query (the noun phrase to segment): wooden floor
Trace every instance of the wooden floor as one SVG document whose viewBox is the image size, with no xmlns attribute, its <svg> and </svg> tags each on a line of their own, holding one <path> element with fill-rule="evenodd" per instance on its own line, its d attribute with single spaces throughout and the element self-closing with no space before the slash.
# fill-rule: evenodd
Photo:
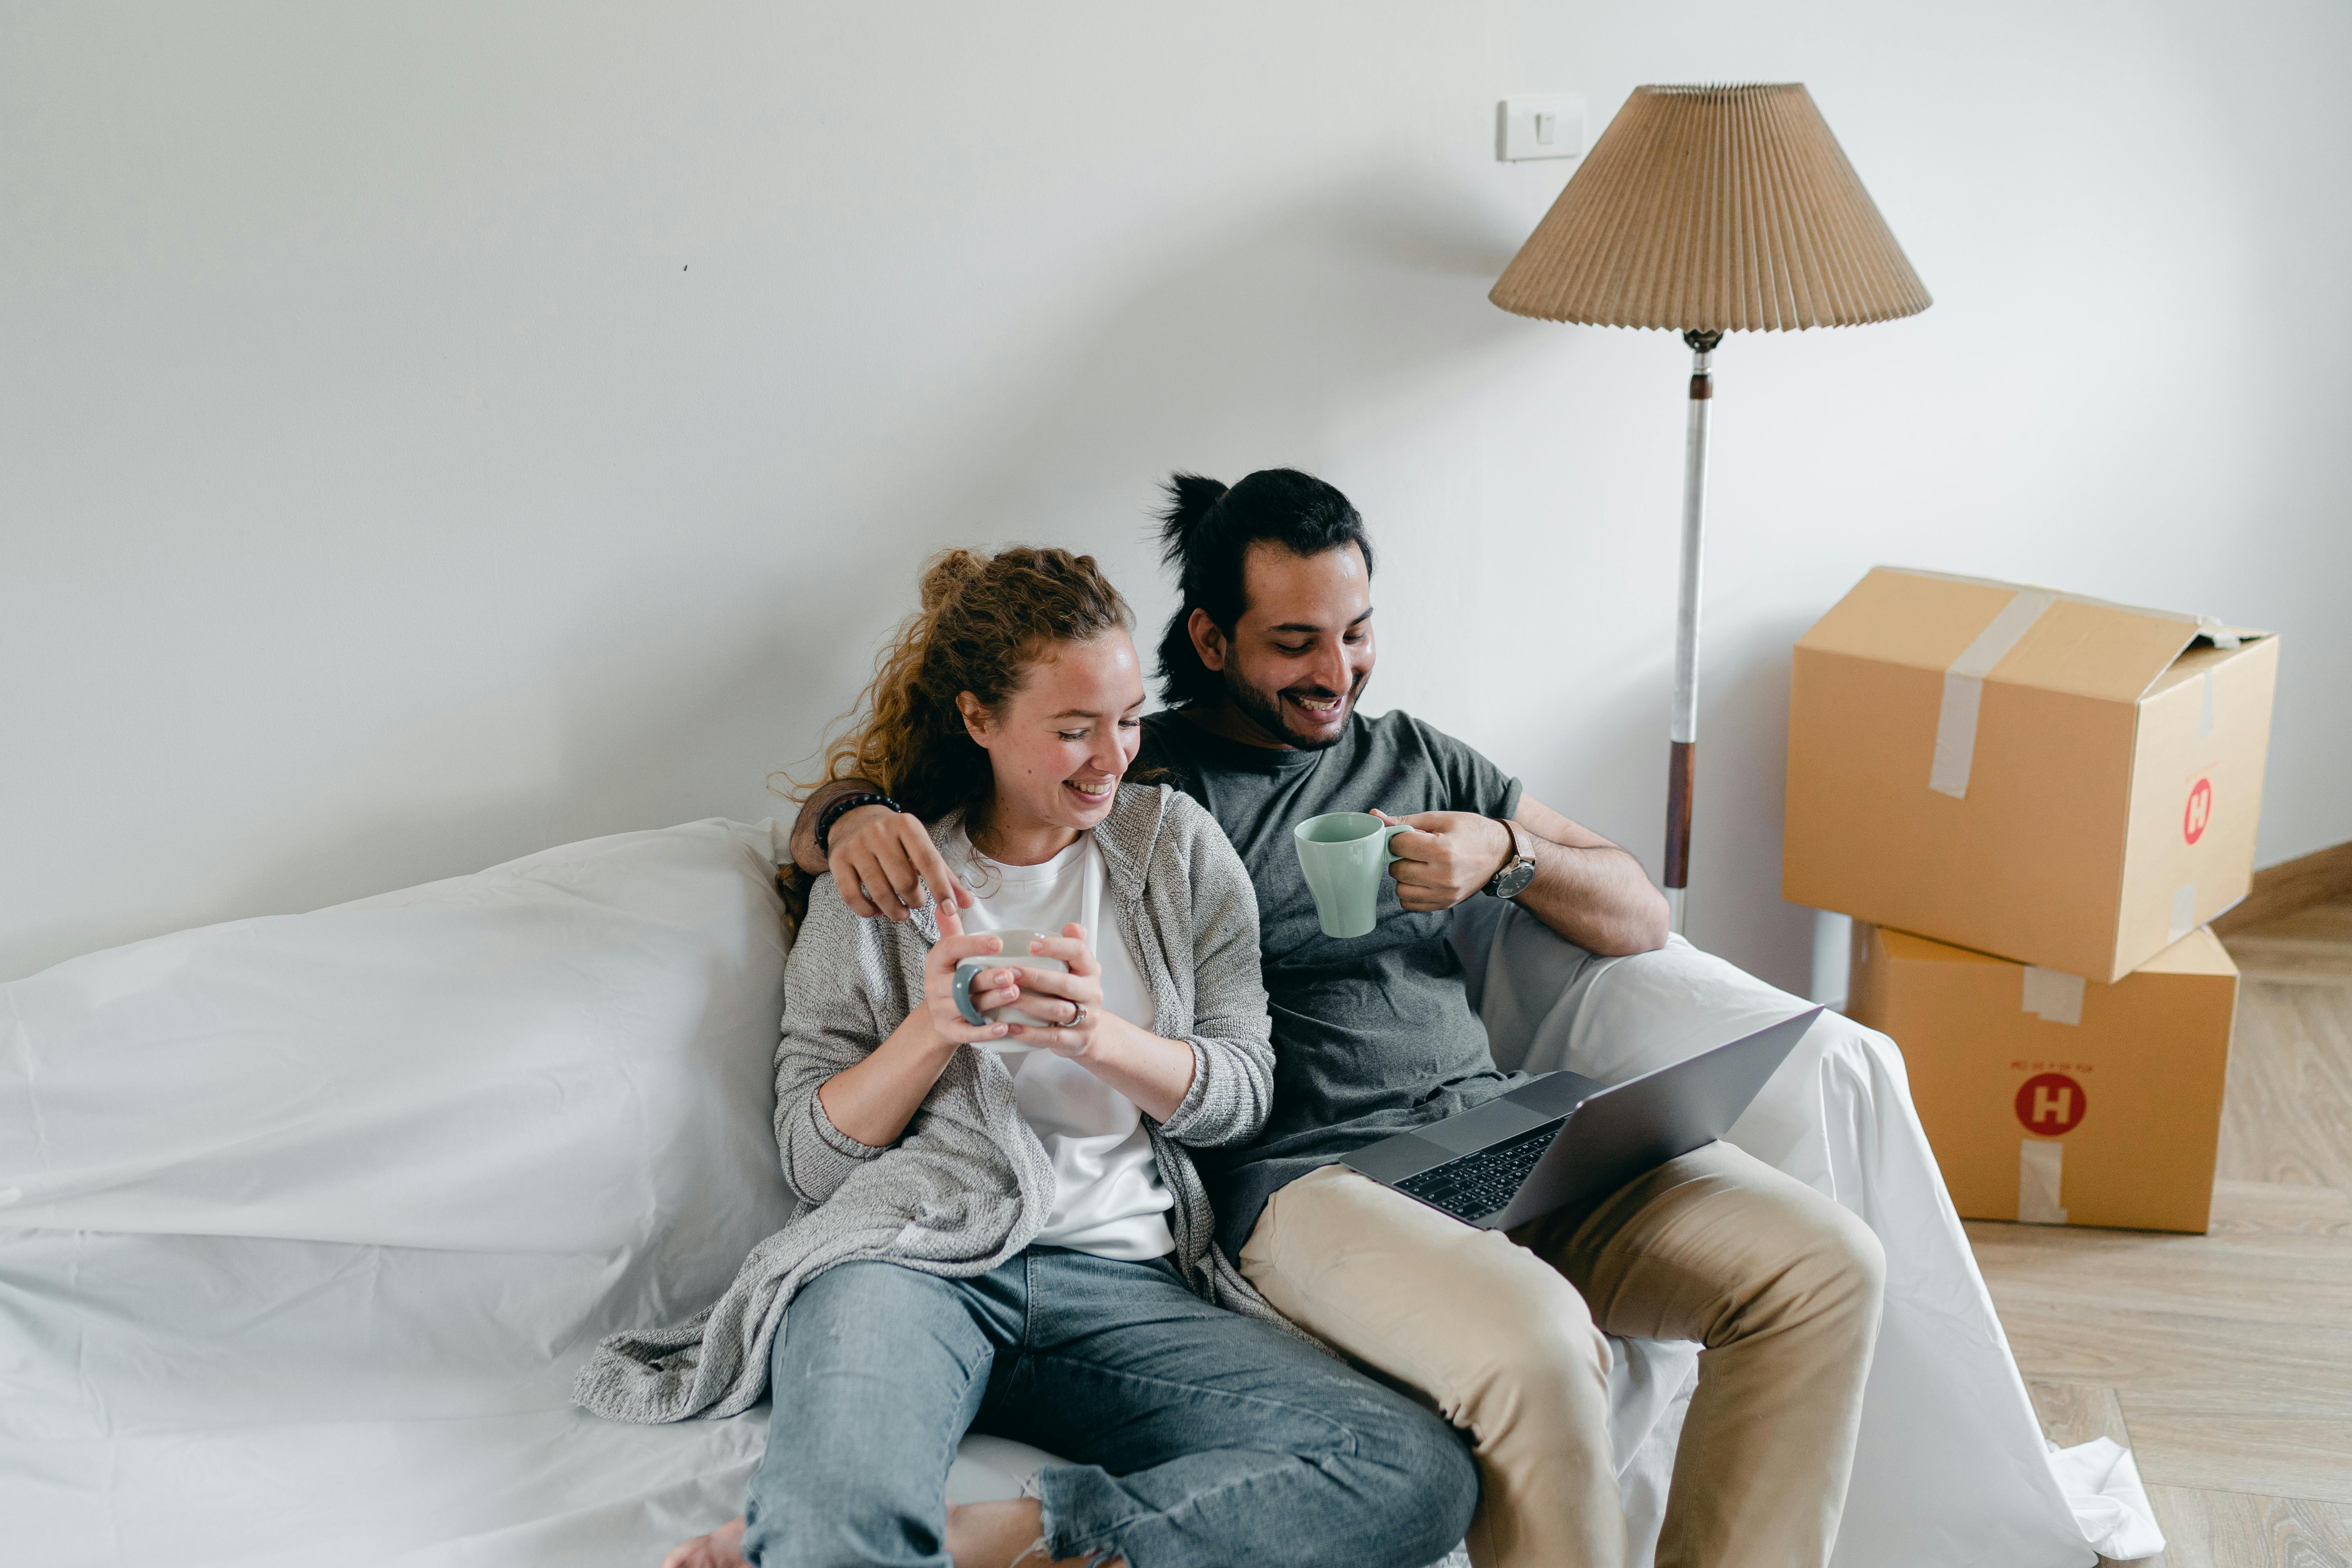
<svg viewBox="0 0 2352 1568">
<path fill-rule="evenodd" d="M 2224 1114 L 2212 1234 L 2195 1237 L 1969 1222 L 1974 1248 L 2051 1437 L 2065 1445 L 2107 1435 L 2132 1447 L 2168 1539 L 2167 1568 L 2352 1568 L 2352 900 L 2337 900 L 2225 935 L 2242 976 Z"/>
</svg>

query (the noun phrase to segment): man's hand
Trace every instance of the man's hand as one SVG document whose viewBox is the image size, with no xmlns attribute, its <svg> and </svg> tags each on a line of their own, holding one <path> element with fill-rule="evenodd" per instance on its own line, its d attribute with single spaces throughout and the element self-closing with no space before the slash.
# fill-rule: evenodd
<svg viewBox="0 0 2352 1568">
<path fill-rule="evenodd" d="M 1393 837 L 1390 849 L 1399 857 L 1388 868 L 1397 883 L 1400 902 L 1407 911 L 1424 912 L 1450 910 L 1480 891 L 1516 851 L 1509 830 L 1496 820 L 1472 813 L 1438 811 L 1395 818 L 1374 808 L 1373 814 L 1385 823 L 1404 825 L 1412 830 Z"/>
<path fill-rule="evenodd" d="M 861 917 L 881 916 L 902 922 L 928 902 L 951 900 L 956 908 L 971 908 L 974 899 L 950 870 L 919 818 L 879 805 L 856 807 L 835 820 L 829 834 L 827 866 L 848 909 Z M 929 896 L 919 883 L 929 883 Z"/>
</svg>

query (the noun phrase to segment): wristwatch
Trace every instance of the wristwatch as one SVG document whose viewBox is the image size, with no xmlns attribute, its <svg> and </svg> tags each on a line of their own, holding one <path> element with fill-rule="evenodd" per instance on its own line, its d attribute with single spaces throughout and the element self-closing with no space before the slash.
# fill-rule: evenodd
<svg viewBox="0 0 2352 1568">
<path fill-rule="evenodd" d="M 1483 892 L 1505 900 L 1516 899 L 1533 880 L 1537 868 L 1532 854 L 1532 839 L 1527 829 L 1513 819 L 1495 819 L 1507 828 L 1512 838 L 1512 855 L 1485 886 Z"/>
</svg>

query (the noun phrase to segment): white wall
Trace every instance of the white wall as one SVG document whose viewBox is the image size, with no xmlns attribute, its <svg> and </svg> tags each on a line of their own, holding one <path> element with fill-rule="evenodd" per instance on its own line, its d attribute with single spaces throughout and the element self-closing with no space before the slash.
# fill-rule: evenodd
<svg viewBox="0 0 2352 1568">
<path fill-rule="evenodd" d="M 1580 89 L 1598 126 L 1642 80 L 1805 79 L 1938 301 L 1907 323 L 1728 342 L 1720 362 L 1693 935 L 1775 980 L 1805 985 L 1812 922 L 1776 896 L 1788 644 L 1869 564 L 1884 560 L 2028 580 L 2280 627 L 2287 635 L 2261 853 L 2268 863 L 2352 837 L 2345 374 L 2352 14 L 2327 1 L 1943 5 L 1251 1 L 1182 5 L 13 5 L 0 18 L 0 977 L 178 925 L 339 900 L 600 833 L 715 814 L 765 816 L 764 774 L 804 760 L 909 597 L 912 562 L 945 542 L 1046 540 L 1097 551 L 1154 624 L 1169 606 L 1141 529 L 1161 474 L 1298 464 L 1346 488 L 1377 531 L 1383 656 L 1371 705 L 1404 705 L 1481 744 L 1548 800 L 1657 860 L 1685 353 L 1671 337 L 1533 324 L 1483 297 L 1571 167 L 1492 161 L 1492 104 L 1508 90 Z"/>
</svg>

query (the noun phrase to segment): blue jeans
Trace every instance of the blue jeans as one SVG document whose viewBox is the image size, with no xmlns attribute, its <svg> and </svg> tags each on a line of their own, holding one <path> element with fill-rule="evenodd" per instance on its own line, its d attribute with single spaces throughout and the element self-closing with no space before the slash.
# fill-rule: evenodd
<svg viewBox="0 0 2352 1568">
<path fill-rule="evenodd" d="M 795 1296 L 772 1358 L 773 1407 L 766 1456 L 751 1484 L 743 1551 L 761 1568 L 950 1568 L 944 1544 L 946 1478 L 967 1427 L 1031 1444 L 1077 1461 L 1040 1474 L 1045 1539 L 1055 1557 L 1121 1554 L 1132 1568 L 1224 1568 L 1278 1563 L 1289 1568 L 1422 1568 L 1463 1538 L 1477 1500 L 1477 1472 L 1464 1440 L 1439 1416 L 1272 1327 L 1210 1306 L 1187 1289 L 1170 1261 L 1118 1262 L 1069 1250 L 1034 1246 L 985 1276 L 951 1280 L 882 1261 L 841 1264 Z"/>
</svg>

